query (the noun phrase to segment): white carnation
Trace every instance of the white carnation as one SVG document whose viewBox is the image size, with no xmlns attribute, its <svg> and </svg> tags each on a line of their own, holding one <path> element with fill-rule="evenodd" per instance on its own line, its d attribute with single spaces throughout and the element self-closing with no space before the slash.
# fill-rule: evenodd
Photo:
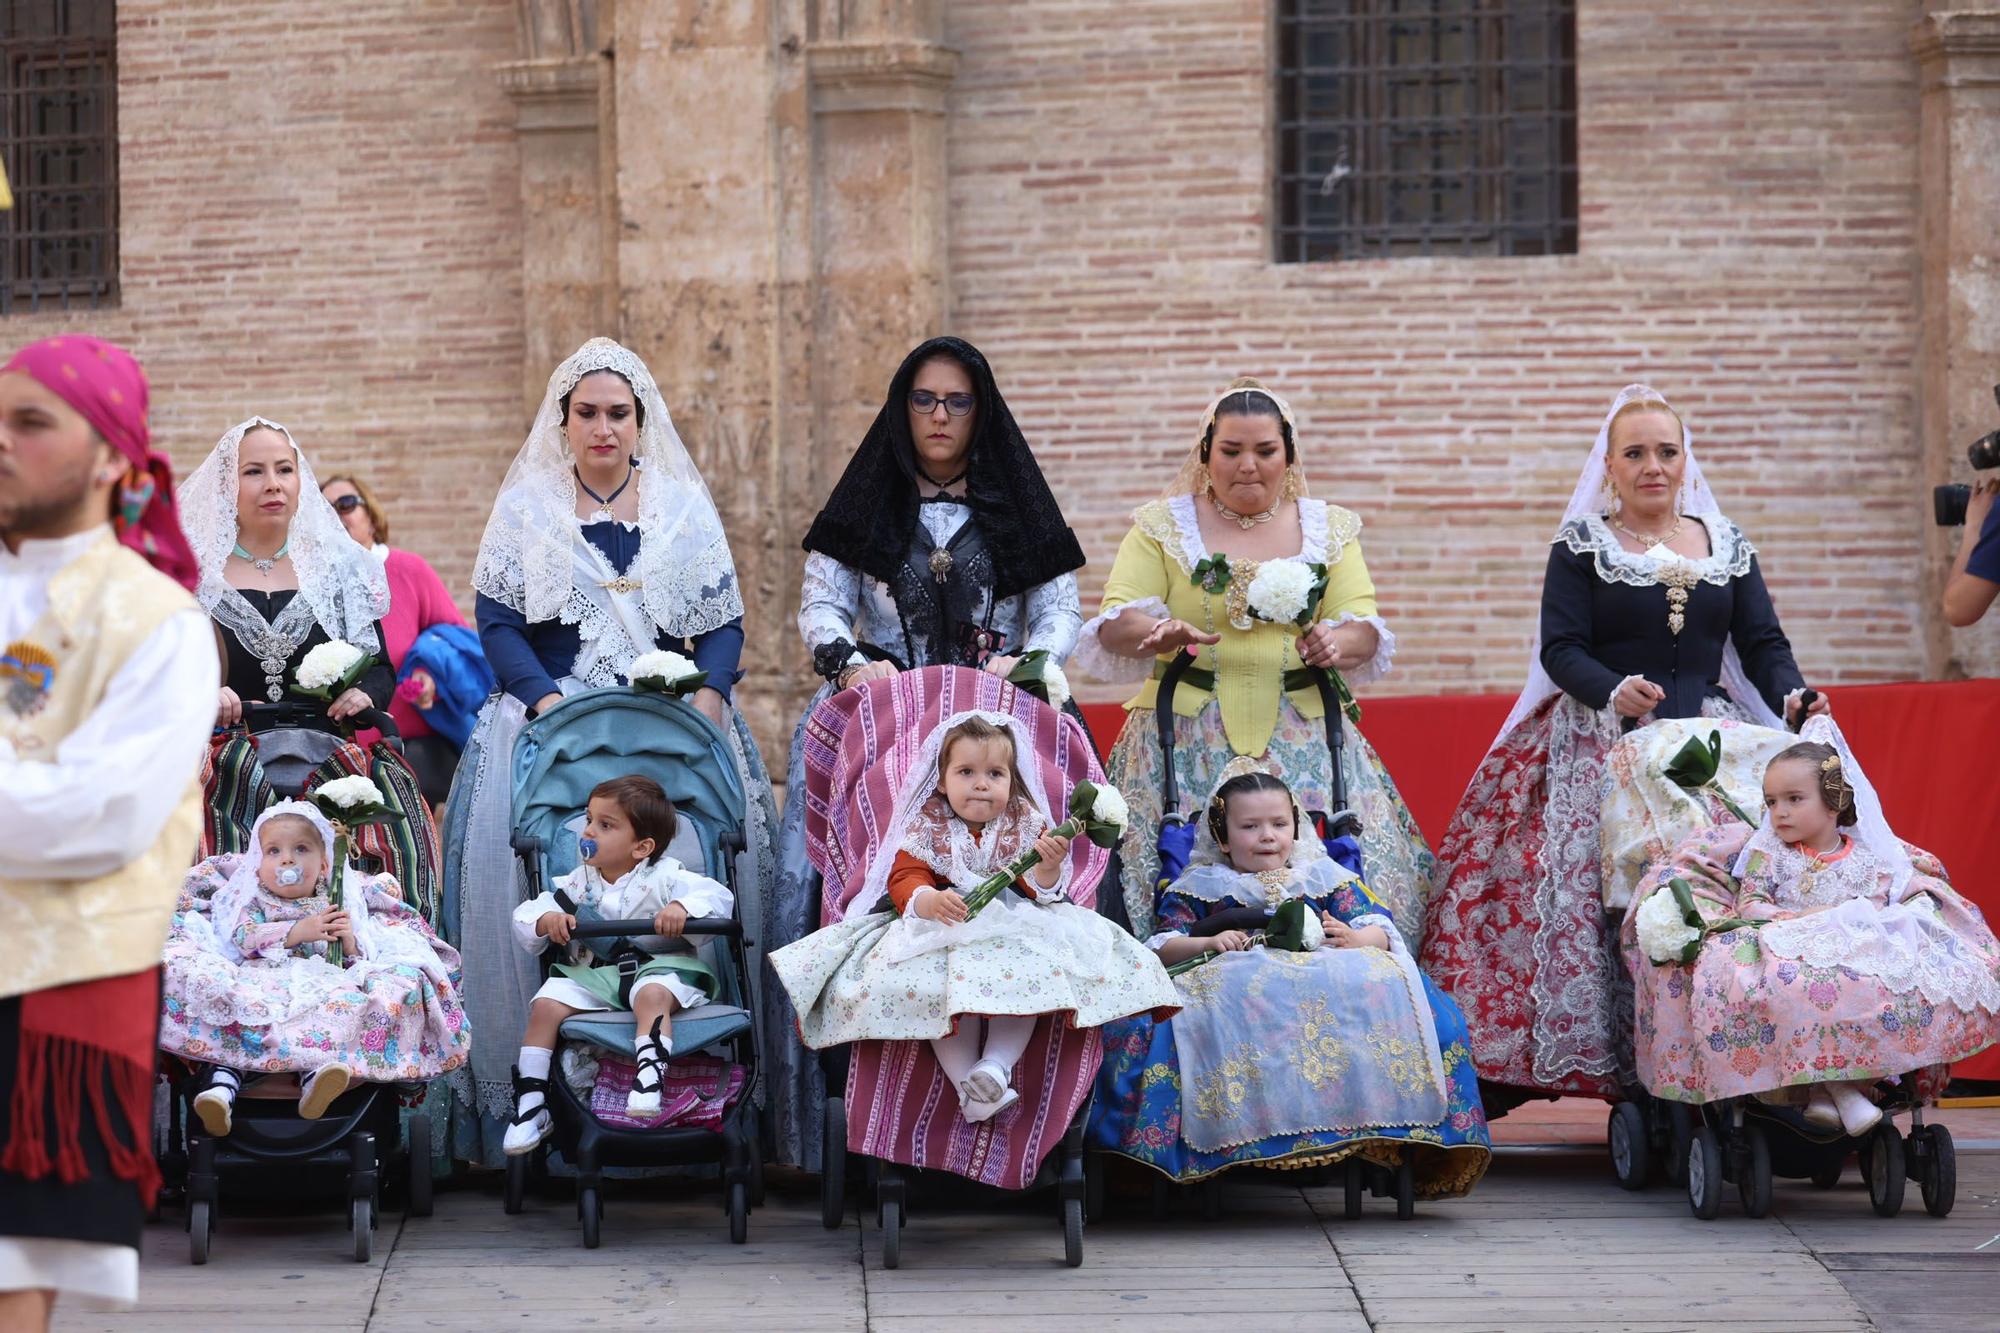
<svg viewBox="0 0 2000 1333">
<path fill-rule="evenodd" d="M 362 775 L 352 775 L 324 783 L 314 791 L 314 795 L 344 810 L 386 804 L 386 798 L 373 781 Z"/>
<path fill-rule="evenodd" d="M 1092 818 L 1097 822 L 1114 826 L 1122 830 L 1129 826 L 1130 814 L 1126 800 L 1116 788 L 1108 785 L 1100 785 L 1097 789 L 1092 808 Z"/>
<path fill-rule="evenodd" d="M 1071 699 L 1071 689 L 1065 673 L 1059 664 L 1052 658 L 1045 658 L 1041 665 L 1041 677 L 1047 692 L 1047 702 L 1057 709 L 1063 708 Z"/>
<path fill-rule="evenodd" d="M 1688 945 L 1699 938 L 1701 932 L 1687 925 L 1671 888 L 1661 888 L 1646 899 L 1637 910 L 1635 925 L 1637 939 L 1649 958 L 1656 963 L 1678 962 Z"/>
<path fill-rule="evenodd" d="M 697 673 L 699 669 L 695 663 L 682 654 L 667 650 L 656 650 L 645 653 L 634 659 L 626 673 L 627 681 L 635 684 L 643 680 L 657 680 L 669 685 Z"/>
<path fill-rule="evenodd" d="M 1301 933 L 1304 951 L 1311 951 L 1320 948 L 1325 940 L 1325 928 L 1319 914 L 1308 901 L 1304 907 L 1302 913 L 1302 929 Z"/>
<path fill-rule="evenodd" d="M 296 682 L 301 689 L 307 691 L 320 691 L 328 689 L 345 678 L 364 657 L 363 651 L 353 645 L 341 640 L 331 640 L 313 648 L 305 654 L 296 672 Z"/>
<path fill-rule="evenodd" d="M 1262 562 L 1247 591 L 1248 608 L 1260 619 L 1274 623 L 1292 623 L 1305 613 L 1315 577 L 1311 569 L 1300 563 L 1286 558 Z"/>
</svg>

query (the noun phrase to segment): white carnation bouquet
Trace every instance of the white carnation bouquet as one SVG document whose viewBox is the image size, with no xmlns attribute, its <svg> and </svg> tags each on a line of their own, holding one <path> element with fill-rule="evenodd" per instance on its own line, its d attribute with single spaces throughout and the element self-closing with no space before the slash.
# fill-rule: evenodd
<svg viewBox="0 0 2000 1333">
<path fill-rule="evenodd" d="M 377 660 L 370 654 L 346 641 L 331 639 L 310 649 L 301 660 L 294 674 L 294 684 L 299 693 L 330 702 L 357 685 Z"/>
<path fill-rule="evenodd" d="M 1698 955 L 1701 943 L 1706 937 L 1737 929 L 1754 928 L 1760 923 L 1737 917 L 1724 918 L 1711 922 L 1703 918 L 1694 901 L 1691 886 L 1681 876 L 1673 876 L 1639 905 L 1635 921 L 1635 936 L 1648 958 L 1656 964 L 1692 964 Z"/>
<path fill-rule="evenodd" d="M 1247 606 L 1255 617 L 1270 623 L 1293 624 L 1303 629 L 1313 621 L 1328 584 L 1327 566 L 1323 563 L 1310 563 L 1285 557 L 1261 562 L 1246 591 Z"/>
<path fill-rule="evenodd" d="M 1018 687 L 1043 699 L 1043 701 L 1060 710 L 1068 703 L 1072 696 L 1071 688 L 1062 667 L 1046 649 L 1036 649 L 1022 654 L 1006 679 Z"/>
<path fill-rule="evenodd" d="M 1058 837 L 1073 839 L 1081 834 L 1097 846 L 1108 850 L 1115 847 L 1131 820 L 1127 801 L 1117 789 L 1085 780 L 1077 783 L 1071 794 L 1068 805 L 1069 817 L 1052 831 Z M 1040 853 L 1031 847 L 964 896 L 969 921 L 1018 878 L 1041 861 Z"/>
<path fill-rule="evenodd" d="M 385 823 L 405 819 L 402 813 L 390 807 L 381 789 L 368 776 L 351 775 L 322 783 L 304 796 L 331 822 L 335 835 L 332 857 L 330 904 L 336 908 L 344 907 L 344 878 L 349 862 L 353 828 Z M 329 945 L 329 961 L 338 967 L 342 964 L 342 945 L 336 940 Z"/>
<path fill-rule="evenodd" d="M 632 686 L 684 698 L 696 692 L 706 684 L 707 672 L 697 667 L 694 662 L 682 654 L 668 650 L 656 650 L 642 654 L 634 660 L 626 672 L 626 678 Z"/>
</svg>

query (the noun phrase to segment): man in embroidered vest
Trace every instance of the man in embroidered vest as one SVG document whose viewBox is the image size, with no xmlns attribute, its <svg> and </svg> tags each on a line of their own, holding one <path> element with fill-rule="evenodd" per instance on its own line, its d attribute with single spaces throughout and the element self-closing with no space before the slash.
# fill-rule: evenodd
<svg viewBox="0 0 2000 1333">
<path fill-rule="evenodd" d="M 174 514 L 170 465 L 149 444 L 146 377 L 124 349 L 71 334 L 27 346 L 0 369 L 0 1328 L 43 1328 L 59 1293 L 100 1309 L 128 1306 L 136 1299 L 139 1231 L 159 1180 L 151 1151 L 150 1116 L 159 1014 L 159 966 L 167 924 L 199 834 L 199 768 L 220 678 L 210 627 L 190 595 L 196 567 Z"/>
</svg>

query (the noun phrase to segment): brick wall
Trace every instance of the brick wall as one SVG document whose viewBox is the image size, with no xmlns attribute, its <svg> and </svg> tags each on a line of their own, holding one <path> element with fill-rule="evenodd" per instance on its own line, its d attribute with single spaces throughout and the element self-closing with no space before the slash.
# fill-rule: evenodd
<svg viewBox="0 0 2000 1333">
<path fill-rule="evenodd" d="M 518 180 L 512 115 L 490 68 L 516 54 L 512 0 L 355 0 L 313 5 L 260 0 L 124 0 L 118 5 L 122 300 L 117 310 L 0 319 L 0 340 L 10 345 L 75 327 L 133 346 L 153 381 L 153 430 L 184 476 L 233 423 L 258 412 L 290 426 L 321 477 L 353 467 L 376 486 L 391 509 L 396 543 L 423 552 L 467 602 L 471 561 L 497 483 L 526 430 L 519 395 L 521 328 Z"/>
<path fill-rule="evenodd" d="M 951 119 L 953 326 L 985 349 L 1085 542 L 1091 607 L 1131 508 L 1167 483 L 1208 399 L 1237 374 L 1259 374 L 1294 403 L 1314 491 L 1362 513 L 1368 560 L 1403 652 L 1384 693 L 1514 689 L 1522 678 L 1546 546 L 1605 408 L 1621 384 L 1645 378 L 1682 408 L 1721 505 L 1751 533 L 1808 678 L 1824 681 L 1906 678 L 1923 670 L 1915 589 L 1930 498 L 1919 484 L 1913 361 L 1917 333 L 1916 86 L 1903 0 L 1685 0 L 1664 20 L 1650 3 L 1583 4 L 1579 35 L 1582 240 L 1579 255 L 1528 259 L 1420 259 L 1303 266 L 1271 264 L 1268 4 L 1018 0 L 951 6 L 949 40 L 962 51 Z"/>
</svg>

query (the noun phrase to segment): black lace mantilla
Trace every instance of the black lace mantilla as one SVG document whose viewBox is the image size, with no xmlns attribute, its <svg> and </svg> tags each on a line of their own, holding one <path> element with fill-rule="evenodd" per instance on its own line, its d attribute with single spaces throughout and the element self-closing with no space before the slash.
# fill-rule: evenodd
<svg viewBox="0 0 2000 1333">
<path fill-rule="evenodd" d="M 894 585 L 920 530 L 914 442 L 910 433 L 906 399 L 917 372 L 926 361 L 942 355 L 958 362 L 972 379 L 978 408 L 969 461 L 966 500 L 993 566 L 993 599 L 1003 600 L 1082 567 L 1085 558 L 1000 391 L 985 356 L 969 343 L 952 336 L 926 340 L 908 355 L 894 375 L 884 405 L 804 539 L 804 550 L 825 554 L 887 585 Z"/>
</svg>

